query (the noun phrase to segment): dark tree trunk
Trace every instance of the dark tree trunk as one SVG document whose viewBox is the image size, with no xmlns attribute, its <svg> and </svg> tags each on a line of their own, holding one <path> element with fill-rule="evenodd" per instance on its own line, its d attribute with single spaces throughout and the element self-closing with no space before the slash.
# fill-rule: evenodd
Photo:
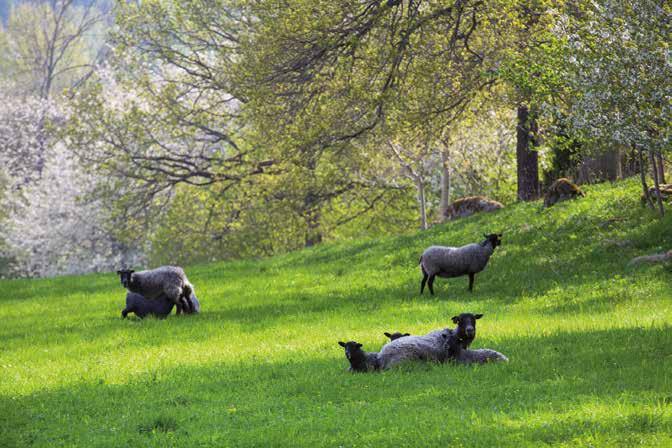
<svg viewBox="0 0 672 448">
<path fill-rule="evenodd" d="M 539 197 L 539 191 L 538 154 L 534 149 L 536 145 L 537 124 L 534 118 L 530 118 L 530 114 L 527 105 L 519 105 L 517 112 L 518 123 L 517 128 L 517 168 L 518 190 L 518 199 L 524 201 L 530 201 Z"/>
<path fill-rule="evenodd" d="M 665 170 L 664 159 L 660 151 L 656 151 L 656 160 L 658 171 L 658 179 L 661 184 L 662 184 L 666 183 L 665 176 Z"/>
<path fill-rule="evenodd" d="M 646 181 L 646 166 L 641 147 L 637 147 L 636 149 L 638 153 L 639 157 L 639 161 L 640 175 L 641 182 L 645 199 L 651 209 L 654 209 L 655 207 L 649 194 L 648 187 Z"/>
<path fill-rule="evenodd" d="M 306 230 L 304 243 L 305 247 L 310 247 L 322 242 L 322 234 L 320 228 L 321 212 L 320 214 L 319 200 L 316 194 L 309 190 L 304 199 L 304 219 L 306 223 Z"/>
<path fill-rule="evenodd" d="M 664 209 L 661 192 L 660 193 L 659 173 L 656 161 L 656 158 L 653 151 L 649 151 L 649 156 L 651 164 L 654 182 L 655 192 L 660 215 L 664 217 Z"/>
<path fill-rule="evenodd" d="M 450 170 L 449 166 L 450 162 L 450 156 L 448 150 L 444 149 L 441 153 L 441 182 L 440 213 L 439 219 L 442 223 L 446 218 L 446 212 L 449 206 L 450 188 Z"/>
</svg>

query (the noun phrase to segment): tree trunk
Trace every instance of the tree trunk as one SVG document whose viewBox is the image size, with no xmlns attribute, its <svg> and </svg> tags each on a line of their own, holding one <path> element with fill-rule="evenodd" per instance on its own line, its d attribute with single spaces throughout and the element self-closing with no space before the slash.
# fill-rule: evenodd
<svg viewBox="0 0 672 448">
<path fill-rule="evenodd" d="M 658 179 L 661 184 L 665 184 L 666 183 L 665 176 L 665 170 L 664 159 L 661 152 L 660 151 L 656 151 L 656 158 L 658 170 Z"/>
<path fill-rule="evenodd" d="M 658 168 L 656 162 L 656 158 L 653 151 L 649 151 L 649 155 L 653 176 L 654 181 L 654 185 L 660 216 L 664 216 L 664 209 L 661 192 L 660 193 L 659 175 Z"/>
<path fill-rule="evenodd" d="M 649 194 L 648 188 L 645 177 L 645 172 L 646 166 L 641 147 L 637 147 L 639 158 L 640 177 L 643 190 L 644 197 L 648 204 L 651 209 L 654 209 L 655 207 L 653 203 Z"/>
<path fill-rule="evenodd" d="M 424 182 L 420 179 L 416 179 L 417 199 L 419 207 L 421 222 L 421 230 L 427 230 L 427 220 L 425 200 L 425 193 Z"/>
<path fill-rule="evenodd" d="M 517 112 L 518 123 L 517 126 L 517 149 L 516 147 L 517 161 L 518 199 L 524 201 L 530 201 L 536 199 L 539 193 L 538 154 L 536 150 L 531 150 L 530 146 L 535 147 L 536 143 L 537 124 L 535 120 L 529 117 L 529 111 L 527 105 L 519 105 Z"/>
<path fill-rule="evenodd" d="M 310 247 L 322 242 L 322 235 L 320 229 L 320 223 L 321 215 L 319 205 L 319 201 L 316 194 L 309 190 L 304 199 L 304 219 L 306 223 L 306 230 L 304 244 L 305 247 Z"/>
<path fill-rule="evenodd" d="M 440 222 L 445 220 L 447 210 L 449 206 L 450 192 L 450 169 L 449 165 L 450 161 L 450 155 L 447 149 L 441 152 L 441 166 L 442 170 L 441 175 L 441 187 L 440 210 Z"/>
</svg>

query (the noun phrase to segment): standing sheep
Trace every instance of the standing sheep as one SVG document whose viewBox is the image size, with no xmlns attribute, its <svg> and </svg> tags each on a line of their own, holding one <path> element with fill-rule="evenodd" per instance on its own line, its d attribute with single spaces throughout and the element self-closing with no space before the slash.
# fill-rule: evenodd
<svg viewBox="0 0 672 448">
<path fill-rule="evenodd" d="M 126 298 L 126 307 L 121 311 L 122 318 L 126 318 L 129 313 L 133 313 L 142 319 L 148 315 L 152 315 L 159 318 L 164 318 L 171 313 L 174 305 L 164 294 L 153 300 L 147 299 L 142 295 L 128 291 Z M 196 296 L 192 292 L 190 299 L 194 309 L 184 308 L 185 314 L 200 313 L 200 304 Z"/>
<path fill-rule="evenodd" d="M 436 276 L 447 278 L 469 275 L 469 292 L 473 291 L 474 276 L 485 268 L 496 247 L 500 245 L 502 234 L 483 235 L 486 239 L 480 243 L 474 243 L 459 247 L 431 246 L 424 251 L 420 259 L 420 265 L 423 276 L 420 294 L 424 291 L 425 284 L 429 286 L 430 293 L 434 296 L 433 283 Z"/>
<path fill-rule="evenodd" d="M 339 341 L 338 344 L 344 348 L 346 357 L 350 363 L 349 371 L 360 372 L 365 372 L 379 370 L 380 366 L 378 358 L 378 353 L 374 352 L 366 352 L 362 350 L 362 344 L 354 341 L 349 341 L 346 343 Z"/>
<path fill-rule="evenodd" d="M 182 268 L 173 266 L 163 266 L 155 269 L 137 272 L 133 270 L 120 270 L 116 272 L 120 276 L 121 284 L 131 292 L 140 294 L 149 300 L 154 300 L 164 294 L 171 302 L 177 306 L 177 315 L 185 310 L 190 312 L 194 310 L 194 306 L 190 298 L 194 289 L 188 280 Z"/>
</svg>

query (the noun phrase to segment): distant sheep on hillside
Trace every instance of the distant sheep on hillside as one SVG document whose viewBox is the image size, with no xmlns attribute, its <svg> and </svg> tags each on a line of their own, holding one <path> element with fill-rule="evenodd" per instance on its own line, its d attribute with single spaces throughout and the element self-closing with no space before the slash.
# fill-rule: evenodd
<svg viewBox="0 0 672 448">
<path fill-rule="evenodd" d="M 585 196 L 582 190 L 576 185 L 566 178 L 559 178 L 548 188 L 544 198 L 544 207 L 550 207 L 558 202 L 576 198 L 580 196 Z"/>
<path fill-rule="evenodd" d="M 456 200 L 446 209 L 444 218 L 448 220 L 452 220 L 470 216 L 477 213 L 484 212 L 491 212 L 503 208 L 502 204 L 496 201 L 487 198 L 483 196 L 468 196 Z"/>
</svg>

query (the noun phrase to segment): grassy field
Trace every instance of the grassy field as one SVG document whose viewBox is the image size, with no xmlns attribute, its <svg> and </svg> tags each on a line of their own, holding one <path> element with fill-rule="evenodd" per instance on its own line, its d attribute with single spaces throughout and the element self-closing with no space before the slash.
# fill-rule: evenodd
<svg viewBox="0 0 672 448">
<path fill-rule="evenodd" d="M 445 446 L 672 446 L 672 272 L 669 266 L 627 267 L 631 257 L 672 248 L 672 214 L 661 220 L 638 204 L 638 184 L 631 182 L 587 187 L 587 197 L 544 210 L 539 203 L 517 204 L 490 215 L 479 216 L 398 237 L 330 244 L 270 259 L 193 266 L 186 269 L 203 307 L 201 315 L 154 320 L 120 319 L 125 293 L 114 273 L 42 280 L 1 281 L 0 291 L 0 446 L 341 446 L 354 447 Z M 474 347 L 491 347 L 508 355 L 510 363 L 479 366 L 412 364 L 379 374 L 350 374 L 338 340 L 356 340 L 375 351 L 385 343 L 384 331 L 404 331 L 420 334 L 449 325 L 450 316 L 466 311 L 483 313 Z M 430 244 L 460 245 L 481 239 L 482 233 L 504 231 L 504 242 L 476 281 L 474 294 L 467 293 L 468 278 L 437 280 L 435 297 L 419 295 L 418 255 Z"/>
</svg>

